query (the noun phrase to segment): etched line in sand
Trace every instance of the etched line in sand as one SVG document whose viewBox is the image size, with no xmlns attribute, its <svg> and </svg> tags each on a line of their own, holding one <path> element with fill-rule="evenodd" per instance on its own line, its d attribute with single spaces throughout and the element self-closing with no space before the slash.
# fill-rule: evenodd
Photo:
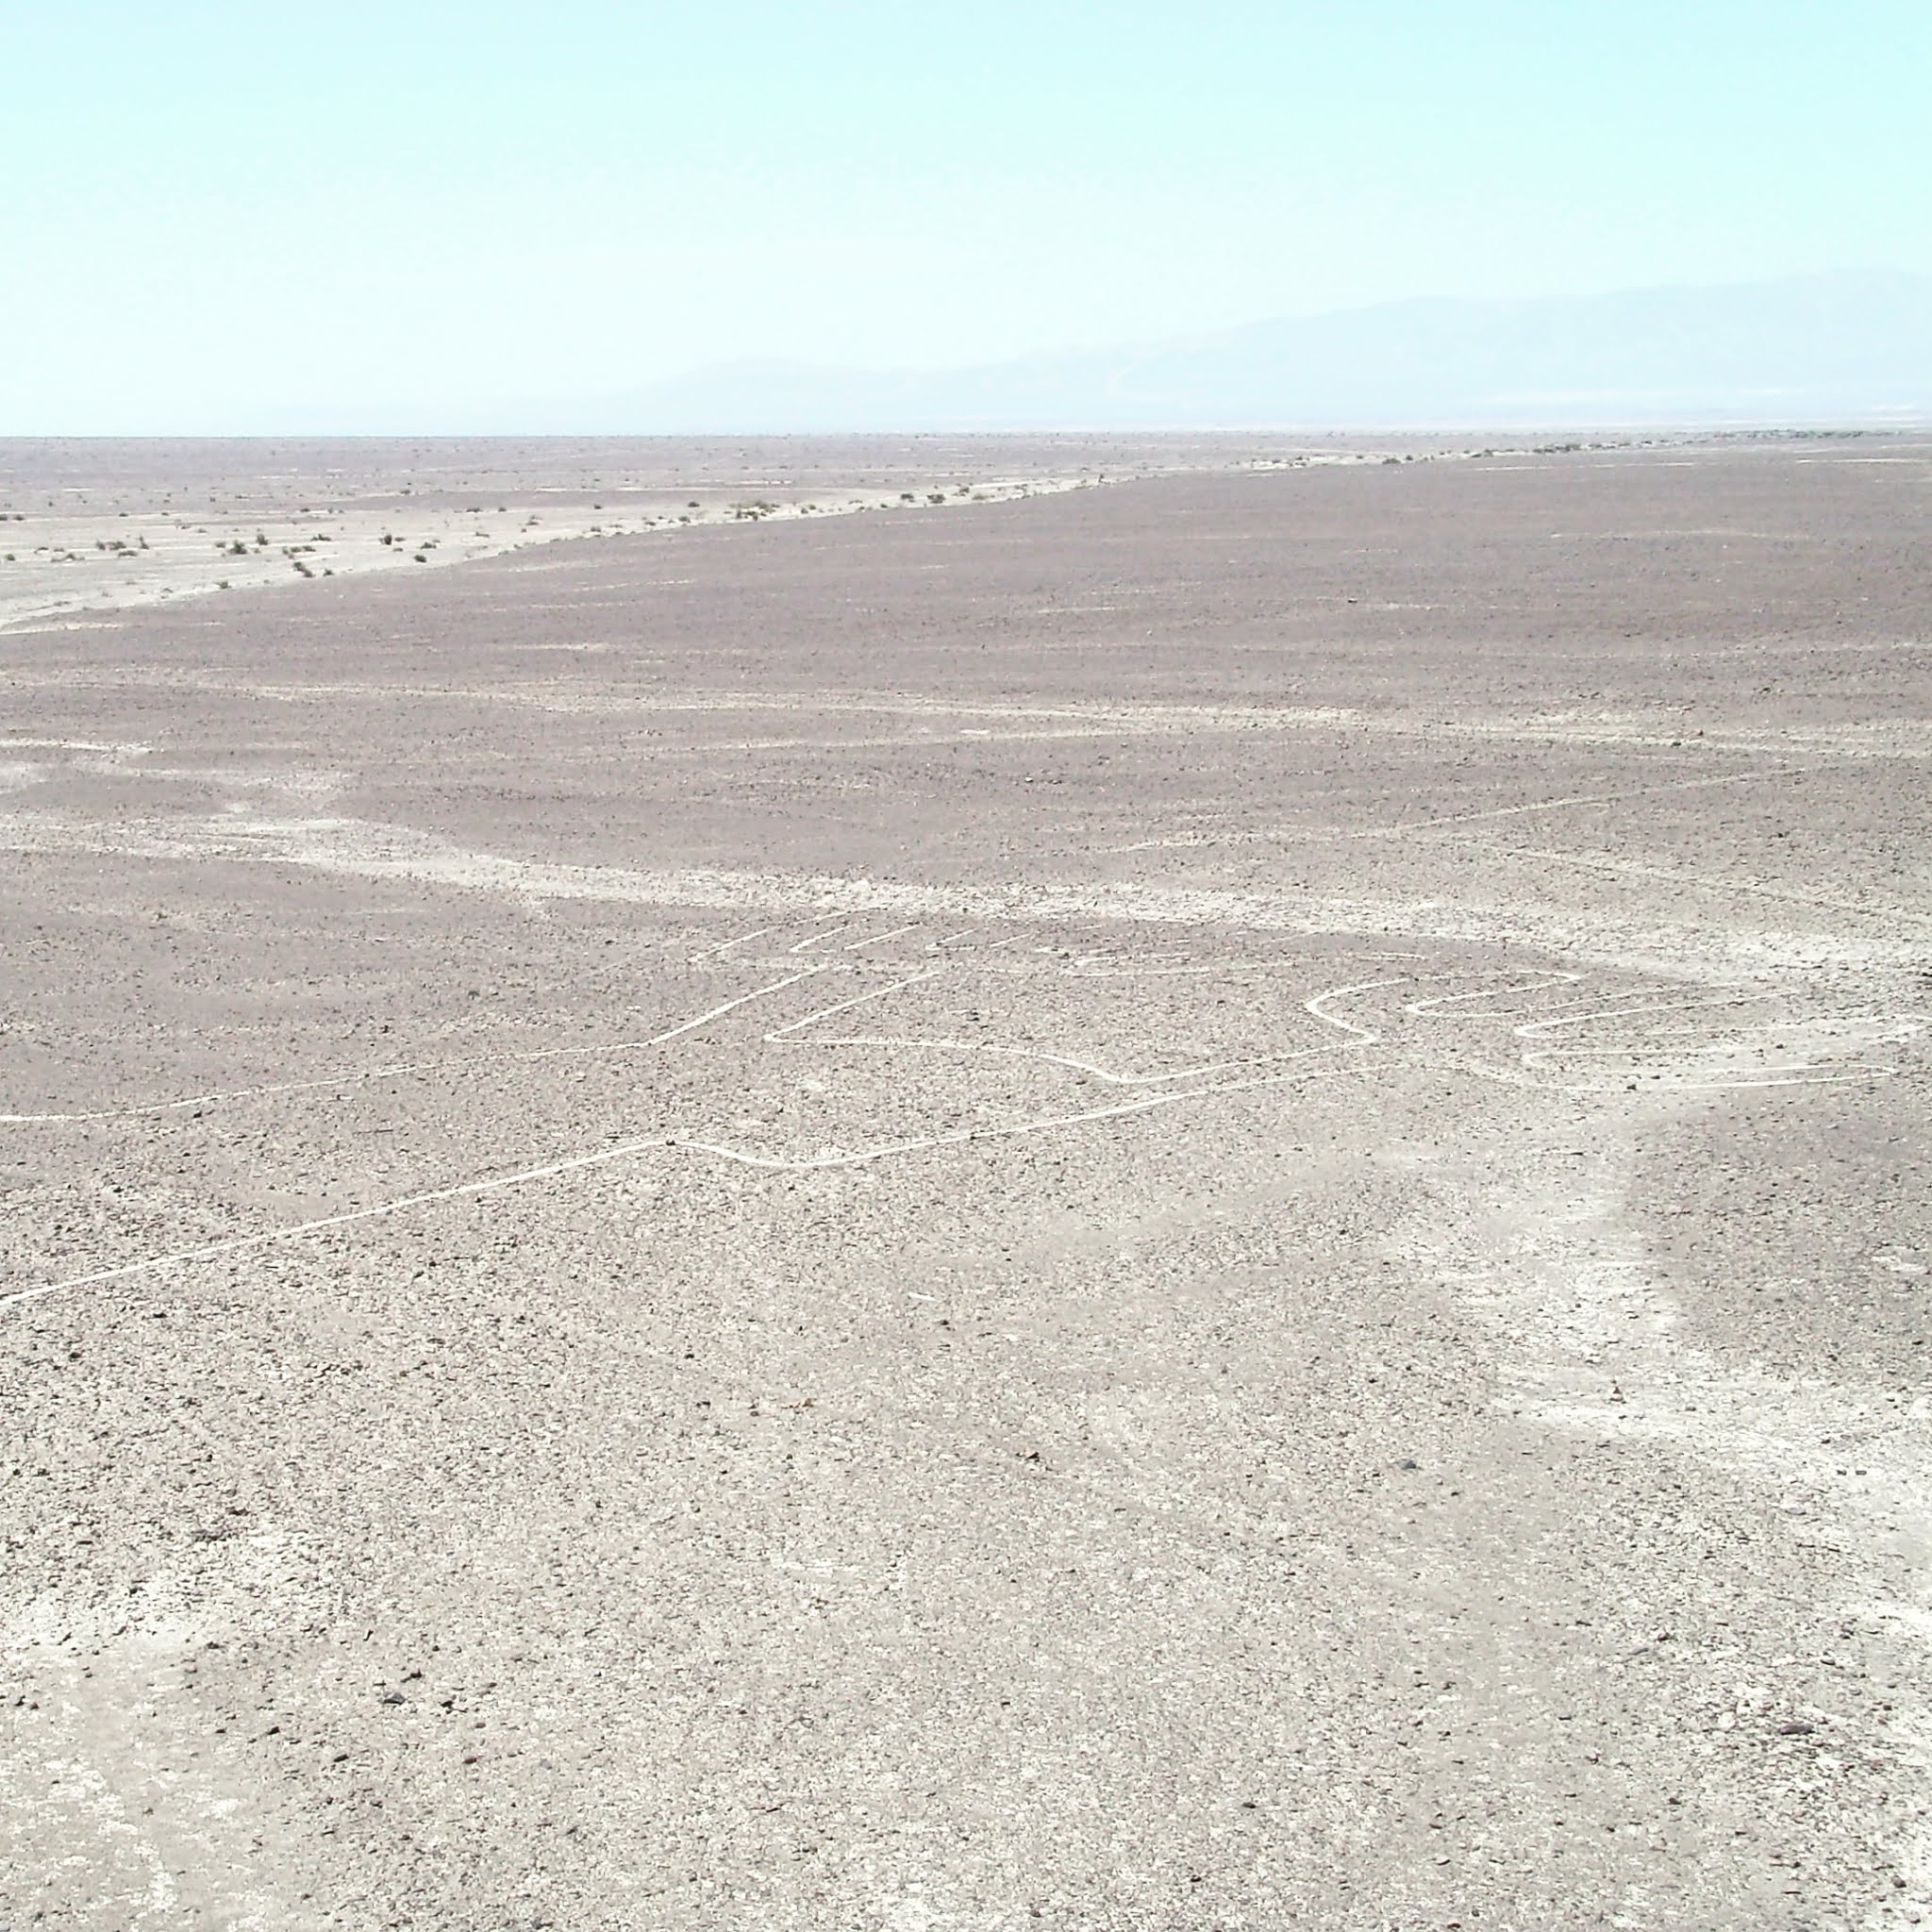
<svg viewBox="0 0 1932 1932">
<path fill-rule="evenodd" d="M 789 1172 L 806 1172 L 855 1165 L 926 1150 L 1017 1137 L 1111 1120 L 1212 1096 L 1255 1091 L 1298 1078 L 1315 1079 L 1350 1069 L 1332 1068 L 1295 1071 L 1141 1097 L 1097 1109 L 1051 1116 L 1016 1124 L 967 1128 L 938 1136 L 903 1141 L 870 1149 L 824 1155 L 798 1159 L 755 1155 L 721 1144 L 682 1140 L 675 1144 L 761 1169 Z"/>
<path fill-rule="evenodd" d="M 1785 765 L 1746 772 L 1660 782 L 1619 791 L 1584 794 L 1376 826 L 1345 825 L 1270 828 L 1245 831 L 1202 832 L 1103 848 L 1109 856 L 1166 849 L 1191 849 L 1220 845 L 1418 838 L 1475 822 L 1631 802 L 1669 792 L 1740 785 L 1774 777 L 1807 774 L 1814 767 Z"/>
<path fill-rule="evenodd" d="M 1363 992 L 1407 984 L 1411 975 L 1402 976 L 1359 983 L 1330 990 L 1315 996 L 1305 1004 L 1307 1010 L 1316 1017 L 1357 1036 L 1365 1041 L 1375 1042 L 1381 1037 L 1373 1030 L 1328 1013 L 1325 1009 L 1325 1002 Z"/>
<path fill-rule="evenodd" d="M 733 948 L 745 944 L 781 929 L 775 926 L 765 926 L 692 954 L 691 958 L 693 962 L 713 958 Z"/>
<path fill-rule="evenodd" d="M 896 691 L 648 690 L 590 693 L 562 679 L 481 686 L 337 681 L 267 682 L 201 671 L 126 666 L 107 672 L 86 667 L 19 674 L 11 680 L 19 689 L 208 691 L 300 705 L 352 696 L 390 704 L 419 698 L 535 708 L 571 715 L 668 717 L 683 714 L 783 714 L 951 720 L 979 718 L 1040 726 L 1044 735 L 1163 737 L 1186 734 L 1341 732 L 1395 740 L 1674 751 L 1686 758 L 1733 755 L 1789 759 L 1796 756 L 1922 760 L 1932 757 L 1932 725 L 1920 719 L 1876 718 L 1814 726 L 1661 726 L 1641 717 L 1534 713 L 1491 719 L 1449 719 L 1405 716 L 1344 707 L 1273 707 L 1237 704 L 1101 703 L 1037 704 L 963 700 Z M 699 739 L 654 747 L 657 757 L 702 756 L 727 747 Z M 790 736 L 749 742 L 800 748 L 854 741 Z M 951 742 L 937 731 L 915 741 Z M 908 742 L 897 735 L 880 742 Z"/>
<path fill-rule="evenodd" d="M 637 1052 L 664 1043 L 746 1005 L 830 969 L 813 966 L 738 996 L 659 1033 L 642 1039 L 494 1054 L 480 1054 L 390 1063 L 373 1068 L 343 1070 L 330 1075 L 248 1089 L 216 1091 L 126 1108 L 88 1111 L 0 1114 L 0 1124 L 80 1123 L 148 1117 L 180 1110 L 343 1087 L 355 1083 L 415 1075 L 444 1070 L 499 1064 L 525 1064 L 555 1059 Z"/>
<path fill-rule="evenodd" d="M 811 935 L 792 945 L 788 950 L 793 954 L 802 953 L 853 929 L 851 923 L 840 923 L 829 926 L 825 931 Z"/>
<path fill-rule="evenodd" d="M 259 1231 L 90 1273 L 0 1296 L 0 1309 L 65 1291 L 115 1281 L 175 1265 L 196 1262 L 460 1198 L 478 1195 L 555 1177 L 670 1144 L 662 1136 L 620 1143 L 585 1155 L 428 1191 L 376 1205 L 279 1228 Z"/>
<path fill-rule="evenodd" d="M 807 1045 L 993 1055 L 1042 1062 L 1091 1075 L 1108 1084 L 1127 1087 L 1168 1085 L 1242 1068 L 1280 1064 L 1378 1043 L 1380 1036 L 1326 1013 L 1319 1007 L 1324 993 L 1302 1004 L 1319 1021 L 1358 1037 L 1351 1041 L 1282 1052 L 1237 1056 L 1166 1073 L 1135 1074 L 1115 1071 L 1090 1060 L 1048 1051 L 992 1042 L 902 1036 L 869 1035 L 820 1037 L 801 1042 Z M 820 1009 L 762 1036 L 766 1043 L 786 1044 L 793 1036 L 829 1018 L 940 976 L 944 970 L 937 967 Z M 1361 989 L 1335 989 L 1337 995 Z"/>
<path fill-rule="evenodd" d="M 1855 1058 L 1875 1047 L 1904 1043 L 1922 1029 L 1909 1016 L 1839 1015 L 1807 1021 L 1770 1021 L 1741 1029 L 1745 1037 L 1725 1041 L 1687 1041 L 1684 1028 L 1663 1029 L 1678 1036 L 1659 1041 L 1644 1033 L 1536 1049 L 1521 1055 L 1525 1069 L 1571 1069 L 1578 1062 L 1597 1061 L 1617 1069 L 1613 1079 L 1571 1085 L 1565 1091 L 1579 1096 L 1616 1091 L 1640 1079 L 1681 1091 L 1710 1091 L 1892 1079 L 1905 1070 L 1895 1064 Z M 1529 1041 L 1572 1028 L 1594 1027 L 1655 1014 L 1722 1010 L 1779 1001 L 1789 995 L 1773 990 L 1674 1000 L 1632 996 L 1605 1003 L 1578 1002 L 1512 1028 L 1515 1037 Z"/>
<path fill-rule="evenodd" d="M 1727 993 L 1712 997 L 1659 1001 L 1632 994 L 1641 1002 L 1633 1005 L 1626 1000 L 1574 1002 L 1555 1015 L 1542 1017 L 1512 1028 L 1516 1037 L 1525 1039 L 1571 1027 L 1650 1013 L 1722 1008 L 1741 1005 L 1763 1003 L 1782 996 L 1776 990 L 1750 992 Z"/>
<path fill-rule="evenodd" d="M 480 1196 L 575 1173 L 650 1151 L 681 1149 L 768 1171 L 802 1173 L 857 1165 L 977 1141 L 991 1141 L 1105 1122 L 1208 1096 L 1259 1090 L 1299 1077 L 1317 1078 L 1339 1068 L 1291 1072 L 1134 1099 L 1107 1108 L 1049 1116 L 1008 1125 L 975 1127 L 935 1136 L 905 1140 L 870 1148 L 796 1158 L 758 1155 L 724 1145 L 683 1137 L 655 1136 L 625 1141 L 587 1154 L 457 1184 L 280 1228 L 258 1231 L 39 1285 L 0 1297 L 0 1310 L 66 1291 L 109 1283 L 179 1265 L 187 1265 L 466 1197 Z"/>
<path fill-rule="evenodd" d="M 1545 1008 L 1509 1028 L 1513 1040 L 1534 1042 L 1574 1029 L 1589 1029 L 1584 1039 L 1519 1050 L 1518 1072 L 1483 1064 L 1459 1053 L 1441 1063 L 1459 1074 L 1581 1096 L 1638 1089 L 1641 1083 L 1673 1091 L 1872 1081 L 1897 1077 L 1906 1068 L 1868 1058 L 1876 1049 L 1902 1044 L 1924 1031 L 1924 1022 L 1910 1014 L 1793 1013 L 1730 1029 L 1734 1038 L 1693 1038 L 1694 1026 L 1648 1024 L 1656 1015 L 1715 1012 L 1790 1002 L 1792 994 L 1782 989 L 1707 992 L 1691 998 L 1657 996 L 1682 990 L 1651 988 L 1591 995 Z M 1582 982 L 1585 974 L 1550 969 L 1507 974 L 1503 984 L 1405 1002 L 1402 1012 L 1420 1018 L 1453 1008 L 1457 1019 L 1510 1018 L 1507 1010 L 1483 1015 L 1470 1008 Z M 1416 980 L 1491 976 L 1458 974 L 1415 975 Z M 1439 1063 L 1426 1048 L 1416 1058 Z M 1390 1042 L 1396 1051 L 1409 1051 L 1400 1039 Z M 1317 998 L 1341 998 L 1345 989 Z"/>
<path fill-rule="evenodd" d="M 283 1227 L 234 1236 L 32 1287 L 0 1298 L 3 1308 L 66 1290 L 108 1283 L 171 1266 L 186 1265 L 443 1203 L 548 1180 L 650 1151 L 680 1149 L 766 1171 L 802 1173 L 854 1166 L 944 1148 L 1049 1132 L 1131 1116 L 1185 1101 L 1265 1089 L 1293 1080 L 1360 1070 L 1361 1061 L 1312 1069 L 1299 1064 L 1310 1058 L 1389 1043 L 1378 1029 L 1328 1010 L 1332 1002 L 1435 980 L 1495 976 L 1489 974 L 1403 974 L 1326 989 L 1301 1003 L 1309 1016 L 1352 1037 L 1333 1045 L 1204 1063 L 1166 1074 L 1132 1075 L 1070 1056 L 990 1042 L 890 1037 L 799 1038 L 827 1020 L 946 974 L 947 966 L 939 965 L 826 1006 L 760 1035 L 767 1044 L 991 1053 L 1046 1062 L 1125 1087 L 1162 1085 L 1168 1091 L 1137 1096 L 1112 1105 L 803 1157 L 766 1155 L 709 1140 L 662 1133 L 634 1138 L 592 1152 L 464 1181 Z M 1677 1087 L 1774 1086 L 1887 1076 L 1896 1069 L 1849 1066 L 1829 1060 L 1759 1059 L 1755 1066 L 1707 1070 L 1712 1056 L 1740 1058 L 1759 1050 L 1750 1042 L 1653 1042 L 1638 1041 L 1536 1050 L 1522 1056 L 1524 1067 L 1577 1057 L 1619 1059 L 1624 1072 L 1652 1066 Z M 1529 1041 L 1569 1028 L 1602 1026 L 1658 1014 L 1731 1008 L 1776 999 L 1776 992 L 1741 992 L 1680 1001 L 1629 995 L 1578 1002 L 1511 1027 L 1513 1037 Z M 641 1041 L 496 1056 L 472 1056 L 437 1064 L 512 1061 L 626 1051 L 674 1041 L 831 968 L 815 965 L 717 1004 Z M 1583 975 L 1555 969 L 1510 973 L 1503 983 L 1407 1003 L 1401 1010 L 1416 1014 L 1499 1000 L 1576 981 Z M 1850 1030 L 1854 1049 L 1915 1032 L 1916 1023 L 1861 1016 L 1834 1023 Z M 1233 1080 L 1211 1075 L 1261 1067 L 1280 1069 Z M 279 1092 L 341 1082 L 286 1084 Z M 1579 1094 L 1606 1090 L 1585 1085 L 1565 1090 Z"/>
<path fill-rule="evenodd" d="M 1453 1006 L 1477 1003 L 1502 998 L 1513 993 L 1537 991 L 1547 985 L 1581 983 L 1585 974 L 1553 969 L 1525 975 L 1511 973 L 1504 985 L 1462 993 L 1437 996 L 1405 1005 L 1403 1011 L 1418 1015 Z"/>
<path fill-rule="evenodd" d="M 1243 1079 L 1191 1086 L 1097 1108 L 1048 1115 L 1011 1124 L 981 1126 L 800 1158 L 758 1155 L 713 1141 L 663 1134 L 639 1137 L 585 1154 L 468 1180 L 283 1227 L 228 1237 L 0 1295 L 2 1308 L 68 1290 L 109 1283 L 165 1268 L 208 1260 L 424 1208 L 547 1180 L 649 1151 L 678 1147 L 769 1171 L 801 1172 L 867 1163 L 923 1151 L 1089 1124 L 1132 1115 L 1183 1100 L 1250 1091 L 1328 1071 L 1294 1068 Z M 1303 1004 L 1309 1014 L 1355 1037 L 1341 1048 L 1326 1047 L 1200 1066 L 1171 1076 L 1128 1076 L 1063 1056 L 994 1045 L 982 1049 L 1055 1062 L 1121 1085 L 1165 1084 L 1231 1070 L 1239 1065 L 1269 1066 L 1376 1042 L 1372 1030 L 1324 1011 L 1323 1000 L 1397 982 L 1376 981 L 1316 995 Z M 667 1043 L 826 970 L 813 966 L 723 1002 L 638 1042 L 499 1056 L 472 1056 L 433 1064 L 475 1064 L 485 1058 L 516 1062 Z M 824 1008 L 761 1036 L 770 1043 L 980 1047 L 980 1043 L 891 1041 L 793 1042 L 802 1029 L 947 973 L 943 964 Z M 268 1091 L 287 1092 L 338 1082 L 288 1083 Z M 127 1113 L 152 1112 L 197 1103 L 186 1101 Z M 362 1075 L 371 1078 L 400 1069 L 382 1069 Z"/>
<path fill-rule="evenodd" d="M 1924 968 L 1932 962 L 1924 938 L 1721 927 L 1658 912 L 1648 926 L 1636 926 L 1627 911 L 1614 917 L 1559 910 L 1541 898 L 1488 907 L 1442 899 L 1344 898 L 1314 893 L 1024 879 L 989 887 L 699 868 L 650 871 L 525 860 L 471 850 L 405 827 L 351 819 L 273 820 L 231 813 L 188 818 L 82 821 L 51 811 L 0 813 L 0 850 L 302 865 L 330 874 L 503 896 L 696 907 L 737 912 L 969 918 L 1024 924 L 1138 923 L 1267 931 L 1505 942 L 1606 965 L 1698 973 L 1848 967 Z"/>
<path fill-rule="evenodd" d="M 920 924 L 915 922 L 897 926 L 849 943 L 841 950 L 857 951 L 920 930 Z"/>
<path fill-rule="evenodd" d="M 1932 911 L 1842 899 L 1754 882 L 1722 878 L 1671 868 L 1663 868 L 1591 854 L 1569 853 L 1541 848 L 1522 848 L 1483 841 L 1475 849 L 1499 857 L 1577 867 L 1709 892 L 1750 895 L 1790 906 L 1846 913 L 1861 917 L 1910 921 L 1932 925 Z"/>
</svg>

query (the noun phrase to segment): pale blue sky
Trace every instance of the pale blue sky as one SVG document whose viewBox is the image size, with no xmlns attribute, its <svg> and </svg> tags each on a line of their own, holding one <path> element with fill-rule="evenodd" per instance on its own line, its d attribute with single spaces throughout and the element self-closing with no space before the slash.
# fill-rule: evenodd
<svg viewBox="0 0 1932 1932">
<path fill-rule="evenodd" d="M 1175 335 L 1417 294 L 1533 295 L 1874 265 L 1932 272 L 1932 8 L 1923 0 L 1335 1 L 1321 6 L 751 1 L 724 4 L 176 4 L 0 0 L 0 433 L 225 430 L 393 403 L 397 427 L 436 427 L 438 402 L 611 392 L 712 362 L 757 358 L 930 366 Z"/>
</svg>

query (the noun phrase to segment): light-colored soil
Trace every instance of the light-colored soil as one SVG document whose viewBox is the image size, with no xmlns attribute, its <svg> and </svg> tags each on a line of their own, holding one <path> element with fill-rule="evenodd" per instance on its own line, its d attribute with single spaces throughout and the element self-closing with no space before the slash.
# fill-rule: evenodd
<svg viewBox="0 0 1932 1932">
<path fill-rule="evenodd" d="M 545 545 L 718 524 L 799 519 L 1003 502 L 1154 475 L 1470 458 L 1470 441 L 1389 437 L 1371 442 L 1224 435 L 1185 438 L 1058 436 L 980 438 L 458 441 L 0 441 L 0 630 L 222 591 L 458 563 Z"/>
<path fill-rule="evenodd" d="M 480 558 L 206 595 L 185 551 L 169 606 L 57 614 L 16 585 L 0 746 L 0 1927 L 1245 1928 L 1894 1928 L 1932 1918 L 1926 1046 L 1932 1008 L 1927 443 L 1873 436 L 1496 455 L 1211 443 L 786 446 L 788 462 L 904 514 L 729 520 L 719 450 L 604 446 L 597 475 L 708 504 L 707 522 Z M 89 491 L 75 531 L 212 489 L 268 533 L 412 516 L 389 456 L 248 475 L 242 451 L 14 448 L 13 501 Z M 528 508 L 581 451 L 473 447 L 482 495 L 449 486 L 445 445 L 410 492 Z M 971 502 L 974 478 L 1038 500 Z"/>
</svg>

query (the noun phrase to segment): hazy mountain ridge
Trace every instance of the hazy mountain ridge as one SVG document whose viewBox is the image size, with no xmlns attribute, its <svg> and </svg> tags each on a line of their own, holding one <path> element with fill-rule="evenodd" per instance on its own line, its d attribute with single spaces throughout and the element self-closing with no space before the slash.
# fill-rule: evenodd
<svg viewBox="0 0 1932 1932">
<path fill-rule="evenodd" d="M 574 433 L 718 433 L 946 430 L 1425 426 L 1641 423 L 1919 420 L 1932 415 L 1932 279 L 1876 271 L 1811 275 L 1734 287 L 1653 289 L 1602 296 L 1512 301 L 1420 300 L 1292 320 L 1269 321 L 1188 341 L 1055 354 L 958 370 L 875 372 L 774 362 L 711 368 L 622 395 L 531 406 L 512 426 Z"/>
</svg>

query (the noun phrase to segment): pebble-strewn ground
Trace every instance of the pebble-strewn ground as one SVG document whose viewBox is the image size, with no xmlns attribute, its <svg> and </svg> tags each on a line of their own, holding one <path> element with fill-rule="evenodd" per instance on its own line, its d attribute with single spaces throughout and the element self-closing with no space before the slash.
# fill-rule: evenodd
<svg viewBox="0 0 1932 1932">
<path fill-rule="evenodd" d="M 1025 1928 L 1889 1928 L 1932 1920 L 1926 1024 L 1932 1014 L 1931 441 L 1874 435 L 1528 451 L 1239 443 L 525 447 L 294 453 L 12 445 L 5 479 L 24 546 L 47 498 L 86 491 L 67 543 L 194 507 L 177 578 L 116 590 L 89 547 L 84 611 L 15 578 L 0 649 L 0 1926 L 1025 1932 Z M 299 519 L 400 531 L 423 496 L 489 554 L 453 568 L 321 572 Z M 891 513 L 732 518 L 733 502 L 814 502 L 820 474 Z M 543 491 L 583 522 L 583 540 L 511 548 Z M 230 524 L 251 575 L 192 596 Z"/>
</svg>

